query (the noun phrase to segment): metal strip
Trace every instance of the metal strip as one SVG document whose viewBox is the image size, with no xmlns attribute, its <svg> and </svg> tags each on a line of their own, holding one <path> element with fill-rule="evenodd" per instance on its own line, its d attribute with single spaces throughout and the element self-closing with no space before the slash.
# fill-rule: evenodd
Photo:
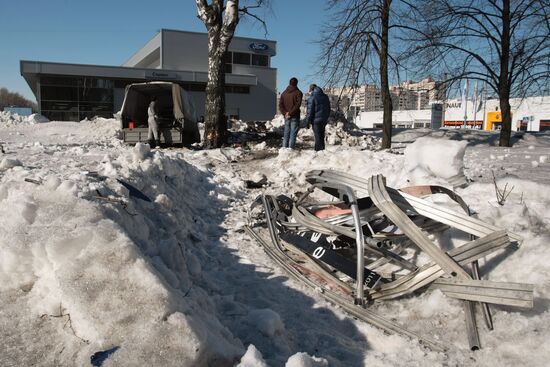
<svg viewBox="0 0 550 367">
<path fill-rule="evenodd" d="M 429 263 L 423 266 L 416 271 L 387 284 L 382 285 L 380 290 L 369 295 L 374 299 L 391 299 L 416 290 L 427 285 L 443 275 L 444 271 L 437 264 Z M 504 230 L 476 240 L 451 250 L 449 254 L 456 261 L 463 265 L 470 263 L 485 255 L 503 248 L 509 245 L 509 238 Z"/>
<path fill-rule="evenodd" d="M 478 331 L 477 329 L 477 325 L 475 317 L 475 303 L 470 301 L 463 302 L 466 322 L 466 326 L 469 344 L 471 350 L 473 351 L 481 349 L 481 344 Z"/>
<path fill-rule="evenodd" d="M 405 193 L 401 193 L 393 189 L 388 189 L 389 193 L 395 204 L 403 210 L 413 210 L 419 214 L 456 228 L 463 230 L 467 233 L 472 234 L 478 237 L 482 237 L 491 233 L 503 229 L 488 224 L 477 219 L 455 211 L 444 208 L 424 200 Z M 367 181 L 347 173 L 333 170 L 318 170 L 309 172 L 306 176 L 307 181 L 311 183 L 318 182 L 334 181 L 343 183 L 356 191 L 370 195 Z M 508 231 L 509 237 L 520 244 L 523 240 L 522 237 L 512 232 Z"/>
<path fill-rule="evenodd" d="M 342 308 L 346 312 L 362 321 L 367 322 L 385 331 L 395 333 L 419 340 L 421 344 L 437 352 L 444 352 L 447 348 L 440 344 L 424 337 L 414 332 L 410 331 L 391 321 L 367 309 L 351 304 L 343 299 L 338 295 L 327 289 L 323 288 L 323 292 L 318 293 L 329 301 L 334 303 Z M 285 256 L 283 253 L 269 245 L 253 230 L 249 226 L 245 226 L 245 231 L 261 245 L 269 256 L 292 276 L 297 280 L 315 290 L 319 289 L 319 285 L 311 281 L 305 277 L 288 263 L 293 261 Z"/>
<path fill-rule="evenodd" d="M 416 244 L 431 257 L 433 261 L 437 263 L 445 272 L 453 277 L 457 277 L 461 279 L 471 279 L 470 275 L 450 257 L 430 240 L 410 219 L 392 200 L 386 190 L 383 175 L 376 175 L 369 179 L 368 189 L 371 195 L 371 198 L 377 207 L 395 224 Z"/>
<path fill-rule="evenodd" d="M 533 286 L 529 284 L 495 282 L 483 280 L 476 280 L 466 281 L 442 278 L 435 281 L 431 287 L 439 289 L 447 295 L 457 298 L 474 301 L 486 302 L 489 298 L 487 302 L 496 304 L 516 306 L 527 308 L 533 308 Z"/>
</svg>

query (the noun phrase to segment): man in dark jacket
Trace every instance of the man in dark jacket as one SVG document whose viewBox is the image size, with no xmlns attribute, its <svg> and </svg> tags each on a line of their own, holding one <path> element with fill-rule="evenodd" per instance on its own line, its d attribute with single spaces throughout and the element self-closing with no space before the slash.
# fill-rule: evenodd
<svg viewBox="0 0 550 367">
<path fill-rule="evenodd" d="M 281 95 L 279 101 L 279 109 L 285 119 L 283 143 L 283 147 L 294 149 L 299 126 L 300 116 L 300 108 L 303 95 L 297 86 L 298 82 L 297 78 L 294 77 L 289 80 L 289 85 Z"/>
<path fill-rule="evenodd" d="M 309 89 L 311 95 L 308 100 L 307 107 L 307 112 L 306 119 L 308 126 L 313 125 L 313 129 L 315 140 L 315 151 L 325 150 L 325 129 L 330 113 L 330 101 L 327 95 L 323 92 L 321 88 L 314 84 L 312 84 Z"/>
</svg>

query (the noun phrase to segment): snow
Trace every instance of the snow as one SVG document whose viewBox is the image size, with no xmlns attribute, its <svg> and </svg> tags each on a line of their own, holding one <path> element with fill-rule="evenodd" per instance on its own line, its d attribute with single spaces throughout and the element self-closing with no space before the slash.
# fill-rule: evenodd
<svg viewBox="0 0 550 367">
<path fill-rule="evenodd" d="M 550 237 L 550 134 L 515 134 L 513 148 L 497 148 L 498 134 L 478 131 L 396 130 L 392 151 L 378 151 L 380 136 L 347 131 L 337 124 L 327 126 L 327 150 L 319 152 L 312 151 L 312 129 L 301 129 L 298 139 L 299 150 L 280 149 L 261 140 L 250 145 L 250 151 L 241 147 L 196 151 L 183 148 L 151 151 L 148 145 L 125 146 L 119 139 L 119 124 L 114 118 L 33 124 L 4 113 L 0 117 L 0 142 L 5 152 L 0 157 L 0 332 L 2 365 L 89 365 L 93 356 L 101 356 L 103 366 L 161 365 L 166 366 L 354 366 L 389 365 L 546 365 L 550 350 L 547 341 L 550 336 L 550 267 L 546 250 Z M 535 307 L 530 310 L 492 306 L 495 329 L 489 333 L 479 318 L 482 350 L 469 352 L 461 303 L 437 291 L 423 291 L 415 295 L 370 306 L 373 311 L 451 347 L 446 353 L 431 352 L 414 340 L 385 333 L 371 325 L 356 321 L 286 275 L 243 230 L 250 204 L 261 192 L 291 195 L 306 188 L 305 175 L 310 169 L 336 169 L 367 178 L 374 174 L 385 174 L 388 186 L 401 187 L 417 183 L 439 183 L 450 187 L 453 176 L 465 175 L 464 184 L 456 189 L 480 219 L 520 234 L 525 239 L 519 249 L 481 260 L 481 271 L 490 280 L 535 284 Z M 497 203 L 494 186 L 513 188 L 503 206 Z M 438 240 L 446 247 L 465 241 L 451 232 Z M 265 125 L 271 133 L 282 127 L 280 116 Z M 246 181 L 263 180 L 264 188 L 247 189 Z M 234 131 L 244 131 L 243 124 L 236 123 Z"/>
<path fill-rule="evenodd" d="M 406 147 L 404 151 L 405 159 L 405 165 L 407 172 L 413 179 L 412 183 L 433 182 L 439 179 L 456 179 L 456 177 L 463 177 L 463 160 L 467 144 L 467 141 L 452 141 L 440 138 L 421 137 L 417 139 L 411 144 Z"/>
<path fill-rule="evenodd" d="M 289 359 L 285 365 L 285 367 L 329 367 L 328 361 L 322 358 L 312 357 L 306 353 L 300 352 L 302 353 L 297 353 L 289 358 Z"/>
<path fill-rule="evenodd" d="M 28 116 L 23 116 L 13 113 L 5 111 L 0 111 L 0 124 L 7 126 L 20 125 L 25 124 L 30 125 L 38 123 L 45 123 L 50 121 L 44 116 L 36 113 Z"/>
<path fill-rule="evenodd" d="M 283 323 L 279 314 L 274 311 L 270 309 L 263 309 L 259 310 L 254 310 L 250 312 L 248 316 L 247 321 L 251 326 L 255 327 L 264 335 L 268 337 L 272 337 L 278 334 L 282 334 L 284 331 L 284 327 Z"/>
<path fill-rule="evenodd" d="M 247 351 L 243 357 L 242 356 L 240 363 L 236 367 L 268 367 L 263 358 L 262 355 L 256 348 L 252 343 L 248 347 Z"/>
</svg>

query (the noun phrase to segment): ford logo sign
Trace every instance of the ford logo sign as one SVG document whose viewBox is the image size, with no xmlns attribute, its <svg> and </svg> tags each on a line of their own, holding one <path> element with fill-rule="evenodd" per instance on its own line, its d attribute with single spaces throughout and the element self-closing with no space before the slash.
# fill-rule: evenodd
<svg viewBox="0 0 550 367">
<path fill-rule="evenodd" d="M 266 43 L 253 42 L 249 44 L 249 48 L 252 50 L 257 51 L 266 51 L 270 48 L 269 47 Z"/>
</svg>

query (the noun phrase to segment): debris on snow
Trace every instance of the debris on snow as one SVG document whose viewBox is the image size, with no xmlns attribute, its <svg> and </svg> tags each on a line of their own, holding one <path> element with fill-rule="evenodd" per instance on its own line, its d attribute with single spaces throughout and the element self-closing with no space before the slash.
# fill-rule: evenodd
<svg viewBox="0 0 550 367">
<path fill-rule="evenodd" d="M 470 216 L 470 210 L 461 197 L 451 190 L 435 185 L 410 186 L 397 190 L 387 187 L 383 175 L 373 175 L 367 180 L 336 170 L 319 170 L 306 173 L 307 181 L 310 185 L 306 193 L 294 196 L 296 201 L 284 196 L 261 195 L 251 206 L 251 212 L 259 205 L 263 206 L 266 226 L 246 227 L 247 233 L 261 244 L 269 256 L 303 284 L 318 289 L 330 301 L 344 308 L 353 315 L 384 329 L 421 339 L 423 343 L 435 350 L 443 350 L 441 346 L 406 330 L 372 313 L 366 313 L 360 305 L 402 297 L 429 285 L 449 297 L 462 300 L 470 311 L 466 313 L 466 326 L 471 349 L 479 349 L 480 345 L 472 301 L 482 302 L 485 311 L 484 316 L 491 330 L 492 324 L 487 303 L 527 308 L 533 308 L 533 285 L 480 280 L 478 260 L 494 252 L 501 252 L 514 242 L 521 243 L 523 239 L 503 226 L 496 227 Z M 471 241 L 445 252 L 432 239 L 450 227 L 470 235 Z M 424 199 L 437 194 L 445 194 L 461 208 L 460 213 Z M 315 189 L 329 195 L 320 202 L 312 199 Z M 412 244 L 418 249 L 411 257 Z M 443 304 L 437 298 L 433 304 Z M 472 268 L 472 273 L 463 267 Z"/>
<path fill-rule="evenodd" d="M 15 167 L 22 166 L 22 164 L 18 159 L 14 158 L 10 158 L 6 157 L 7 158 L 3 158 L 0 163 L 0 170 L 6 170 Z"/>
</svg>

